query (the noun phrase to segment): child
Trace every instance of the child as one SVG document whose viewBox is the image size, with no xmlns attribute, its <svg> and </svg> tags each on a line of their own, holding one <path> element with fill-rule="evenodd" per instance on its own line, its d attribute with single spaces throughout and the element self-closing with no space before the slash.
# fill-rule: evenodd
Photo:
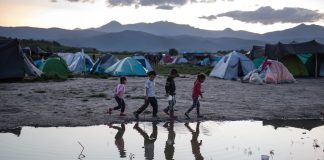
<svg viewBox="0 0 324 160">
<path fill-rule="evenodd" d="M 202 116 L 200 114 L 200 107 L 199 99 L 199 95 L 202 99 L 203 97 L 201 89 L 201 84 L 205 81 L 206 77 L 204 74 L 200 74 L 197 77 L 197 79 L 194 83 L 193 90 L 192 88 L 192 93 L 193 105 L 185 112 L 185 116 L 189 119 L 190 119 L 189 114 L 193 108 L 196 108 L 197 110 L 197 118 L 202 118 Z"/>
<path fill-rule="evenodd" d="M 172 69 L 170 72 L 170 74 L 167 79 L 166 82 L 165 87 L 166 93 L 169 98 L 168 97 L 169 104 L 163 111 L 171 117 L 169 118 L 176 118 L 176 116 L 174 116 L 174 105 L 176 104 L 176 100 L 175 95 L 176 88 L 174 80 L 174 78 L 178 76 L 178 73 L 176 69 Z"/>
<path fill-rule="evenodd" d="M 127 81 L 126 77 L 120 77 L 120 85 L 119 83 L 115 89 L 115 95 L 114 97 L 118 105 L 119 106 L 113 107 L 115 108 L 110 108 L 108 109 L 108 113 L 111 114 L 113 110 L 116 110 L 121 109 L 120 117 L 121 116 L 126 116 L 126 114 L 124 114 L 125 108 L 125 103 L 123 97 L 123 96 L 125 92 L 125 86 L 127 82 Z"/>
<path fill-rule="evenodd" d="M 153 109 L 153 118 L 157 118 L 158 106 L 157 99 L 156 101 L 155 94 L 155 82 L 154 80 L 156 76 L 156 72 L 155 71 L 151 71 L 149 72 L 148 73 L 148 78 L 145 82 L 145 102 L 138 110 L 133 113 L 136 119 L 138 119 L 138 115 L 144 111 L 148 106 L 150 103 Z"/>
</svg>

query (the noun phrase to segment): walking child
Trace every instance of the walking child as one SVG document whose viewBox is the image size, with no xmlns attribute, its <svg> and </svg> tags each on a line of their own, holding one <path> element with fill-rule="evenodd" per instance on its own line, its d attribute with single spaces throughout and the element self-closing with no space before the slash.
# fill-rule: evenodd
<svg viewBox="0 0 324 160">
<path fill-rule="evenodd" d="M 143 105 L 136 111 L 133 113 L 136 119 L 138 119 L 138 115 L 144 111 L 148 106 L 149 104 L 151 105 L 153 109 L 153 113 L 152 117 L 155 118 L 157 118 L 158 106 L 157 99 L 156 101 L 155 94 L 155 82 L 154 80 L 156 76 L 156 72 L 155 71 L 151 71 L 149 72 L 148 73 L 148 78 L 145 82 L 145 101 Z"/>
<path fill-rule="evenodd" d="M 196 108 L 197 112 L 197 118 L 202 118 L 202 116 L 200 114 L 200 108 L 199 95 L 202 99 L 203 97 L 201 89 L 201 84 L 205 81 L 206 77 L 205 74 L 199 74 L 197 77 L 196 82 L 195 80 L 194 85 L 192 91 L 192 95 L 193 103 L 191 107 L 185 112 L 185 116 L 189 119 L 190 119 L 189 114 L 192 110 L 192 109 Z"/>
<path fill-rule="evenodd" d="M 178 76 L 178 73 L 176 69 L 172 69 L 170 72 L 170 74 L 167 79 L 166 81 L 165 88 L 166 93 L 168 97 L 168 105 L 163 111 L 171 117 L 169 118 L 176 118 L 176 116 L 174 114 L 174 106 L 176 103 L 176 97 L 175 99 L 176 92 L 175 94 L 176 89 L 175 82 L 174 83 L 174 78 Z"/>
<path fill-rule="evenodd" d="M 127 81 L 126 77 L 120 77 L 120 83 L 116 86 L 115 91 L 115 95 L 114 97 L 118 105 L 119 106 L 113 107 L 115 108 L 110 108 L 108 109 L 108 113 L 111 114 L 113 110 L 119 110 L 119 109 L 121 110 L 120 115 L 121 116 L 126 116 L 126 114 L 124 114 L 125 108 L 125 104 L 123 96 L 124 96 L 125 90 L 125 86 L 127 82 Z"/>
</svg>

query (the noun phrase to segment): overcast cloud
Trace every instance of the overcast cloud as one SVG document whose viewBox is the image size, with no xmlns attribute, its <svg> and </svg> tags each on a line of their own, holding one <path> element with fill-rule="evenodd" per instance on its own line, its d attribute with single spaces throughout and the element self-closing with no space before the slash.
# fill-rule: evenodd
<svg viewBox="0 0 324 160">
<path fill-rule="evenodd" d="M 187 4 L 194 3 L 213 3 L 217 1 L 218 0 L 106 0 L 106 2 L 109 7 L 126 6 L 134 6 L 137 8 L 141 6 L 154 6 L 158 9 L 171 10 L 175 7 L 179 7 Z M 96 1 L 97 0 L 66 0 L 64 1 L 75 2 L 90 2 L 92 3 Z M 49 0 L 52 2 L 58 2 L 61 0 Z M 221 0 L 224 1 L 235 1 L 233 0 Z"/>
<path fill-rule="evenodd" d="M 235 19 L 233 20 L 237 20 L 248 23 L 261 23 L 265 25 L 267 25 L 281 22 L 282 23 L 297 23 L 312 22 L 323 21 L 324 19 L 324 13 L 320 13 L 316 10 L 312 10 L 301 8 L 290 8 L 286 7 L 282 9 L 276 10 L 268 6 L 266 7 L 262 7 L 254 11 L 232 11 L 216 15 L 204 16 L 198 17 L 202 19 L 212 20 L 216 19 L 219 17 L 229 17 Z"/>
</svg>

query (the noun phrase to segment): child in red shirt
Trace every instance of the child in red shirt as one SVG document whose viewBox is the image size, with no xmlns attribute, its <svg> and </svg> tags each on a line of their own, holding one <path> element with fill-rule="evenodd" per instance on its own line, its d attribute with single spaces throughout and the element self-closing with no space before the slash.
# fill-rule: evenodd
<svg viewBox="0 0 324 160">
<path fill-rule="evenodd" d="M 185 112 L 185 116 L 189 119 L 190 119 L 189 114 L 193 108 L 196 108 L 197 110 L 197 118 L 202 118 L 202 116 L 200 114 L 200 107 L 199 99 L 199 95 L 202 99 L 203 97 L 201 89 L 201 84 L 205 81 L 206 77 L 204 74 L 200 74 L 197 77 L 197 79 L 194 83 L 193 90 L 192 88 L 192 93 L 193 105 Z"/>
</svg>

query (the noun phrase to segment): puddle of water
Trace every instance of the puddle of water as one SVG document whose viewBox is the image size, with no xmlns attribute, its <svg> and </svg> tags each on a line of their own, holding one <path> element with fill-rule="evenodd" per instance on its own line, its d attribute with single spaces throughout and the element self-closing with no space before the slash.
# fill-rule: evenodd
<svg viewBox="0 0 324 160">
<path fill-rule="evenodd" d="M 51 160 L 58 159 L 62 160 L 81 159 L 87 160 L 116 159 L 165 159 L 169 160 L 173 159 L 178 160 L 184 159 L 189 160 L 193 159 L 200 160 L 204 159 L 211 160 L 215 159 L 222 160 L 252 160 L 261 160 L 261 156 L 267 157 L 271 160 L 324 160 L 324 121 L 311 122 L 307 121 L 295 121 L 289 124 L 285 121 L 233 121 L 223 122 L 207 121 L 199 123 L 196 122 L 187 124 L 181 123 L 157 123 L 145 122 L 126 124 L 114 124 L 110 126 L 105 125 L 86 127 L 56 127 L 44 128 L 24 127 L 13 130 L 4 130 L 0 131 L 0 159 L 3 160 Z M 296 127 L 285 127 L 287 124 Z M 305 129 L 295 128 L 300 127 Z"/>
</svg>

